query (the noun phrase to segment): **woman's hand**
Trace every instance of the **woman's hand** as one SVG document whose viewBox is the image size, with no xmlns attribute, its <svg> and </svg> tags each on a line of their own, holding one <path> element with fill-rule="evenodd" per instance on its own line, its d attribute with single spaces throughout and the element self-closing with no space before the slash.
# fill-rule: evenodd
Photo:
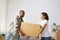
<svg viewBox="0 0 60 40">
<path fill-rule="evenodd" d="M 41 35 L 41 30 L 39 30 L 39 32 L 34 36 L 37 38 L 39 38 L 40 33 Z"/>
<path fill-rule="evenodd" d="M 36 34 L 36 38 L 39 38 L 39 36 L 40 35 Z"/>
</svg>

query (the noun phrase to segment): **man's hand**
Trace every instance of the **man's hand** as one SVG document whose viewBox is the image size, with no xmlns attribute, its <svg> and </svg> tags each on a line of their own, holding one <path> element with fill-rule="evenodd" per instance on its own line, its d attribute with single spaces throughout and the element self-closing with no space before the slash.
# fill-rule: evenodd
<svg viewBox="0 0 60 40">
<path fill-rule="evenodd" d="M 20 32 L 21 36 L 25 36 L 25 35 L 21 30 L 20 28 Z"/>
</svg>

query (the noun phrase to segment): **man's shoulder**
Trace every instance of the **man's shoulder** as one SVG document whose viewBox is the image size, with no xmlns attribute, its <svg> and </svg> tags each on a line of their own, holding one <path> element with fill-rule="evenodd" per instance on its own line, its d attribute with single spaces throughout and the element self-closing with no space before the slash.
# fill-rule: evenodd
<svg viewBox="0 0 60 40">
<path fill-rule="evenodd" d="M 17 15 L 16 18 L 19 18 L 19 15 Z"/>
</svg>

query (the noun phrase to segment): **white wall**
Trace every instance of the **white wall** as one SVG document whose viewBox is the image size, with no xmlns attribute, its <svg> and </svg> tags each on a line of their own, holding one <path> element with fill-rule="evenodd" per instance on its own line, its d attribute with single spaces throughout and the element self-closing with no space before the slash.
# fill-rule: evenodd
<svg viewBox="0 0 60 40">
<path fill-rule="evenodd" d="M 6 10 L 7 4 L 7 0 L 0 0 L 0 35 L 2 33 L 6 33 Z"/>
<path fill-rule="evenodd" d="M 15 15 L 16 16 L 18 14 L 19 10 L 23 9 L 24 11 L 25 9 L 26 14 L 24 18 L 25 21 L 28 22 L 35 23 L 39 24 L 40 22 L 40 13 L 43 11 L 47 12 L 50 18 L 49 23 L 50 21 L 50 24 L 54 22 L 57 22 L 55 23 L 60 24 L 59 20 L 60 22 L 60 17 L 59 19 L 60 15 L 60 0 L 8 0 L 8 7 L 7 11 L 8 9 L 7 14 L 7 29 L 9 25 L 12 19 L 13 21 Z"/>
</svg>

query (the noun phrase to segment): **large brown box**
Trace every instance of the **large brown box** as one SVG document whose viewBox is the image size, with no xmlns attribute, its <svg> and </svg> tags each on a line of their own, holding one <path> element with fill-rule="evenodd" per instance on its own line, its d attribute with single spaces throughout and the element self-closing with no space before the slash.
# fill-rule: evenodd
<svg viewBox="0 0 60 40">
<path fill-rule="evenodd" d="M 34 24 L 25 22 L 21 24 L 21 29 L 22 31 L 25 35 L 34 37 L 37 33 L 38 35 L 40 31 L 40 25 L 38 24 Z"/>
<path fill-rule="evenodd" d="M 56 39 L 54 40 L 60 40 L 60 32 L 56 32 Z"/>
</svg>

